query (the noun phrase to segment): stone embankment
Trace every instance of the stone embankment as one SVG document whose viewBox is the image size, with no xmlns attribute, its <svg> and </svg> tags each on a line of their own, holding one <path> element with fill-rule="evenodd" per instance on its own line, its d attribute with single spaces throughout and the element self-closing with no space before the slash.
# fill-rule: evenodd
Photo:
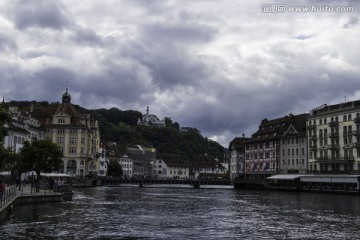
<svg viewBox="0 0 360 240">
<path fill-rule="evenodd" d="M 26 204 L 43 203 L 47 203 L 67 201 L 72 201 L 72 191 L 71 186 L 62 186 L 55 189 L 42 189 L 38 192 L 35 191 L 35 188 L 32 188 L 30 184 L 21 186 L 21 190 L 18 190 L 18 187 L 14 186 L 7 187 L 7 188 L 0 200 L 0 224 L 3 223 L 6 218 L 15 210 L 16 210 L 16 206 Z"/>
</svg>

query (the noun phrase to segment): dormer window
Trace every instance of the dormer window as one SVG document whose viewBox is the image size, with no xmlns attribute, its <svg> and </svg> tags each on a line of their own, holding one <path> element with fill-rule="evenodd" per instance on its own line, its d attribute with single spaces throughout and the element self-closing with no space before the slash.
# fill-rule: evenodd
<svg viewBox="0 0 360 240">
<path fill-rule="evenodd" d="M 65 123 L 65 119 L 63 118 L 59 118 L 58 121 L 59 124 L 64 124 Z"/>
</svg>

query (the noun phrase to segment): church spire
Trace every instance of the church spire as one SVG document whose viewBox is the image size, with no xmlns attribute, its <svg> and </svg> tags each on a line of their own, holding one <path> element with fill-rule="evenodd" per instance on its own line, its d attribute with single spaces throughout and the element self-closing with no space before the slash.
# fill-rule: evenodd
<svg viewBox="0 0 360 240">
<path fill-rule="evenodd" d="M 147 106 L 147 109 L 146 114 L 149 115 L 149 106 Z"/>
</svg>

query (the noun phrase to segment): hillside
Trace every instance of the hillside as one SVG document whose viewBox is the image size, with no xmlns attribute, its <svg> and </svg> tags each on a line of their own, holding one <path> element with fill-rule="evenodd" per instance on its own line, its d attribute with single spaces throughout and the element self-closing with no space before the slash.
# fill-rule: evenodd
<svg viewBox="0 0 360 240">
<path fill-rule="evenodd" d="M 100 132 L 102 138 L 106 141 L 116 142 L 120 149 L 125 150 L 126 145 L 138 144 L 155 147 L 158 153 L 169 153 L 183 155 L 191 161 L 196 159 L 200 155 L 205 153 L 210 157 L 217 158 L 222 162 L 225 149 L 218 143 L 202 136 L 199 130 L 195 128 L 191 128 L 184 132 L 179 131 L 179 123 L 173 121 L 169 118 L 165 119 L 166 127 L 160 128 L 152 128 L 145 126 L 137 126 L 137 120 L 142 117 L 142 113 L 134 110 L 129 110 L 123 111 L 116 108 L 106 109 L 101 109 L 89 110 L 77 105 L 73 105 L 79 113 L 88 113 L 99 122 Z M 47 107 L 50 106 L 55 107 L 60 103 L 54 103 L 30 101 L 10 101 L 9 105 L 18 107 L 21 109 L 28 109 L 30 105 Z"/>
</svg>

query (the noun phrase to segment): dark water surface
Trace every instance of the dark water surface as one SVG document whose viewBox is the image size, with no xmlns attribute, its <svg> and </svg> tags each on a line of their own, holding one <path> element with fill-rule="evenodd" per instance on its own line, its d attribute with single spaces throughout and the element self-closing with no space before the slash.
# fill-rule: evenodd
<svg viewBox="0 0 360 240">
<path fill-rule="evenodd" d="M 214 189 L 127 187 L 99 187 L 91 189 L 76 189 L 73 201 L 64 203 L 29 205 L 17 207 L 7 222 L 0 226 L 0 239 L 360 239 L 360 197 L 345 195 L 247 191 L 229 189 Z"/>
</svg>

